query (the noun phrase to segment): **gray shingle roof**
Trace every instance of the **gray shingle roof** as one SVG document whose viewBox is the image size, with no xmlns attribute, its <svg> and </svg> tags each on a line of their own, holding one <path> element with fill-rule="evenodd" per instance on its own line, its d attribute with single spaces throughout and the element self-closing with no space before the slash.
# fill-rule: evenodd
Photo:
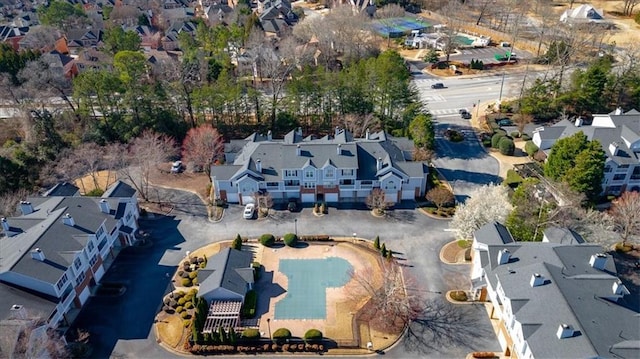
<svg viewBox="0 0 640 359">
<path fill-rule="evenodd" d="M 248 283 L 253 283 L 253 270 L 251 267 L 252 257 L 251 253 L 241 251 L 229 248 L 226 248 L 208 259 L 206 267 L 198 272 L 198 282 L 200 283 L 199 296 L 201 297 L 221 287 L 238 294 L 243 297 L 246 293 Z"/>
<path fill-rule="evenodd" d="M 500 223 L 496 222 L 492 222 L 486 224 L 475 231 L 474 236 L 477 241 L 488 245 L 492 245 L 514 243 L 515 241 L 510 233 L 506 227 Z"/>
<path fill-rule="evenodd" d="M 79 195 L 79 188 L 74 185 L 67 182 L 63 182 L 57 184 L 43 194 L 43 196 L 74 196 Z"/>
<path fill-rule="evenodd" d="M 567 228 L 549 227 L 544 230 L 543 234 L 548 240 L 550 242 L 562 244 L 580 244 L 585 242 L 583 238 L 579 234 L 572 230 Z"/>
<path fill-rule="evenodd" d="M 103 193 L 102 198 L 114 198 L 118 197 L 125 198 L 131 198 L 136 194 L 136 190 L 132 187 L 126 183 L 119 180 L 112 185 Z"/>
</svg>

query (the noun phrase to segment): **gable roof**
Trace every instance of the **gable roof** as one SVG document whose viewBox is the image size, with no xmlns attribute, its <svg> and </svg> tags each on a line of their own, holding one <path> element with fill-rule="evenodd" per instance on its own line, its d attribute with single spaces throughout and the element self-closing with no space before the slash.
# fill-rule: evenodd
<svg viewBox="0 0 640 359">
<path fill-rule="evenodd" d="M 603 20 L 603 10 L 596 9 L 591 5 L 583 4 L 575 8 L 566 10 L 561 17 L 567 19 L 565 18 L 584 20 Z"/>
<path fill-rule="evenodd" d="M 243 297 L 246 293 L 248 283 L 253 283 L 253 269 L 251 268 L 252 254 L 234 249 L 226 248 L 208 259 L 206 267 L 198 271 L 198 281 L 200 285 L 198 296 L 201 297 L 219 288 L 224 288 Z"/>
</svg>

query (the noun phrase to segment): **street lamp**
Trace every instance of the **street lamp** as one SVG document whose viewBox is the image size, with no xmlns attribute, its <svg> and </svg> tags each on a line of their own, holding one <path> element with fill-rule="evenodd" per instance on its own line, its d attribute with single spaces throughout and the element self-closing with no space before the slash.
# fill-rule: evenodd
<svg viewBox="0 0 640 359">
<path fill-rule="evenodd" d="M 268 328 L 269 336 L 270 340 L 272 336 L 272 334 L 271 336 L 270 321 L 272 319 L 268 318 L 267 319 Z"/>
<path fill-rule="evenodd" d="M 294 219 L 294 226 L 295 232 L 296 238 L 298 234 L 297 229 L 297 219 L 298 218 Z"/>
</svg>

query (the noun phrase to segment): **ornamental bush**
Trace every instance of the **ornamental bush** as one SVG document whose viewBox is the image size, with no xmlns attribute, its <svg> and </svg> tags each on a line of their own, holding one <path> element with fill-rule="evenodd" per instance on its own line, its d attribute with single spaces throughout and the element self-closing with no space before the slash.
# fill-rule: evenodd
<svg viewBox="0 0 640 359">
<path fill-rule="evenodd" d="M 178 305 L 183 306 L 187 300 L 183 297 L 181 298 L 179 298 L 178 301 Z"/>
<path fill-rule="evenodd" d="M 310 329 L 305 333 L 304 338 L 304 339 L 308 341 L 317 340 L 321 340 L 323 337 L 323 335 L 321 331 L 316 329 Z"/>
<path fill-rule="evenodd" d="M 182 286 L 188 287 L 192 286 L 192 280 L 188 278 L 183 278 L 181 282 Z"/>
<path fill-rule="evenodd" d="M 236 238 L 234 239 L 232 243 L 231 248 L 238 250 L 241 250 L 242 248 L 242 244 L 243 242 L 241 237 L 240 234 L 237 234 Z"/>
<path fill-rule="evenodd" d="M 527 141 L 525 144 L 524 148 L 526 153 L 532 158 L 539 149 L 533 142 L 534 141 Z"/>
<path fill-rule="evenodd" d="M 275 242 L 275 238 L 273 234 L 263 234 L 260 238 L 260 243 L 265 246 L 268 247 L 272 246 Z"/>
<path fill-rule="evenodd" d="M 291 338 L 291 333 L 288 329 L 284 328 L 280 328 L 273 332 L 272 338 L 273 336 L 273 339 L 287 339 Z"/>
<path fill-rule="evenodd" d="M 178 306 L 176 309 L 177 314 L 178 313 L 182 313 L 184 310 L 182 306 Z"/>
<path fill-rule="evenodd" d="M 193 304 L 190 300 L 189 302 L 186 302 L 184 306 L 185 309 L 189 309 L 193 308 Z"/>
<path fill-rule="evenodd" d="M 198 274 L 197 271 L 195 271 L 188 274 L 190 275 L 188 276 L 191 280 L 192 279 L 196 278 Z"/>
<path fill-rule="evenodd" d="M 297 236 L 293 233 L 288 233 L 284 235 L 283 240 L 285 244 L 286 245 L 290 247 L 294 247 L 296 244 L 298 240 Z"/>
<path fill-rule="evenodd" d="M 507 137 L 504 137 L 500 139 L 499 144 L 499 149 L 501 154 L 511 156 L 513 155 L 515 150 L 515 146 L 513 140 Z"/>
<path fill-rule="evenodd" d="M 491 139 L 491 147 L 494 148 L 499 148 L 499 143 L 501 139 L 505 137 L 505 135 L 500 133 L 497 133 L 493 135 Z"/>
<path fill-rule="evenodd" d="M 255 316 L 257 304 L 257 292 L 254 290 L 250 290 L 246 293 L 245 298 L 245 300 L 243 305 L 242 312 L 243 317 L 248 318 L 252 318 Z"/>
<path fill-rule="evenodd" d="M 258 329 L 252 328 L 246 328 L 248 329 L 244 329 L 242 333 L 242 338 L 251 339 L 256 339 L 260 338 L 260 333 Z"/>
</svg>

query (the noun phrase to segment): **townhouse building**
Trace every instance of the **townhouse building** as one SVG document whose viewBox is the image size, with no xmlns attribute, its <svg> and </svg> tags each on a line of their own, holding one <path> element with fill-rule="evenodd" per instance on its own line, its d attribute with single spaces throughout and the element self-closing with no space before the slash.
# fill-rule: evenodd
<svg viewBox="0 0 640 359">
<path fill-rule="evenodd" d="M 134 243 L 139 215 L 136 191 L 123 182 L 117 182 L 100 197 L 83 197 L 76 195 L 55 195 L 62 193 L 74 193 L 67 188 L 60 187 L 42 196 L 29 198 L 20 204 L 22 216 L 0 219 L 3 235 L 0 239 L 0 294 L 0 306 L 20 309 L 24 305 L 34 304 L 42 311 L 41 315 L 51 327 L 69 326 L 90 295 L 91 289 L 97 285 L 121 249 Z"/>
<path fill-rule="evenodd" d="M 216 197 L 228 202 L 244 204 L 253 202 L 255 192 L 268 192 L 275 202 L 295 199 L 304 203 L 325 202 L 329 203 L 350 202 L 364 202 L 375 187 L 384 191 L 386 201 L 394 204 L 404 200 L 413 200 L 426 194 L 428 167 L 425 163 L 411 161 L 413 142 L 405 138 L 394 138 L 383 131 L 375 133 L 366 132 L 365 138 L 354 138 L 348 130 L 336 128 L 334 135 L 317 138 L 312 135 L 303 137 L 301 128 L 291 131 L 281 140 L 272 139 L 271 131 L 265 136 L 255 133 L 243 140 L 232 141 L 225 146 L 225 164 L 212 166 L 211 175 Z"/>
<path fill-rule="evenodd" d="M 554 143 L 559 139 L 571 136 L 578 132 L 583 132 L 589 140 L 598 140 L 602 147 L 607 157 L 605 164 L 605 175 L 602 185 L 604 194 L 618 195 L 625 191 L 640 191 L 640 112 L 633 110 L 623 113 L 621 109 L 617 110 L 609 114 L 600 114 L 594 115 L 591 124 L 586 124 L 580 117 L 574 121 L 563 120 L 552 126 L 539 128 L 533 133 L 532 140 L 538 148 L 548 154 Z"/>
<path fill-rule="evenodd" d="M 472 291 L 480 301 L 489 301 L 490 318 L 497 321 L 497 336 L 505 356 L 515 358 L 594 358 L 599 357 L 636 358 L 640 356 L 640 322 L 638 318 L 638 297 L 631 294 L 617 276 L 616 267 L 611 255 L 603 253 L 601 246 L 587 243 L 577 234 L 567 229 L 551 228 L 545 231 L 543 242 L 515 242 L 508 230 L 502 224 L 495 222 L 486 225 L 475 232 L 473 243 L 473 260 L 471 277 Z"/>
</svg>

